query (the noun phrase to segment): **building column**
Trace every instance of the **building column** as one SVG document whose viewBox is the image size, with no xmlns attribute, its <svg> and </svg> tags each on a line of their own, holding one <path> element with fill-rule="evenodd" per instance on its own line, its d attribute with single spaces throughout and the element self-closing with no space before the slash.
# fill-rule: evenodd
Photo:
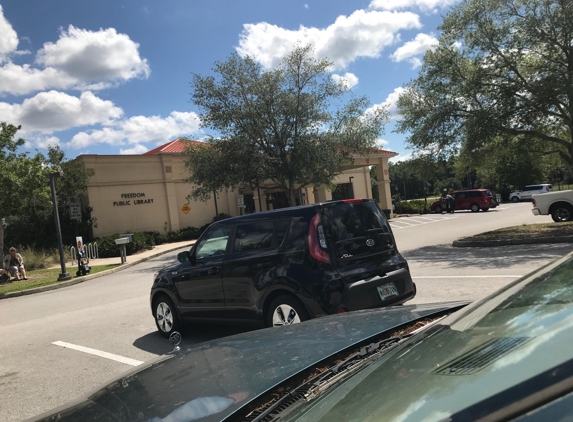
<svg viewBox="0 0 573 422">
<path fill-rule="evenodd" d="M 377 183 L 380 201 L 380 208 L 383 210 L 390 210 L 390 216 L 392 216 L 392 204 L 390 182 L 388 167 L 388 158 L 380 158 L 376 166 Z"/>
<path fill-rule="evenodd" d="M 325 202 L 332 199 L 332 192 L 329 190 L 323 187 L 315 187 L 314 190 L 314 202 L 317 203 Z"/>
<path fill-rule="evenodd" d="M 173 180 L 172 165 L 172 157 L 168 155 L 161 155 L 161 161 L 163 168 L 164 180 L 164 184 L 166 192 L 167 206 L 169 220 L 168 223 L 168 231 L 173 231 L 180 230 L 179 213 L 175 185 Z"/>
<path fill-rule="evenodd" d="M 371 182 L 370 175 L 370 170 L 368 166 L 364 167 L 363 166 L 364 179 L 366 191 L 367 198 L 369 199 L 373 198 Z"/>
</svg>

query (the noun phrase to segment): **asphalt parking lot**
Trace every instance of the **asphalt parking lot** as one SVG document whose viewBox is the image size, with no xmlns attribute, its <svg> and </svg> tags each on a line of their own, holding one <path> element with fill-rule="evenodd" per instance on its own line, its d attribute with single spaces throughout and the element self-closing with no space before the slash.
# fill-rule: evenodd
<svg viewBox="0 0 573 422">
<path fill-rule="evenodd" d="M 17 421 L 33 416 L 87 393 L 104 382 L 139 364 L 171 350 L 171 345 L 157 333 L 149 307 L 149 293 L 153 273 L 167 263 L 174 260 L 178 250 L 113 274 L 63 289 L 0 301 L 0 339 L 0 421 Z M 531 203 L 506 205 L 486 213 L 460 213 L 398 219 L 391 223 L 400 249 L 409 262 L 412 275 L 418 287 L 418 295 L 411 303 L 419 303 L 458 300 L 475 300 L 485 296 L 521 276 L 572 250 L 571 244 L 508 246 L 495 248 L 453 248 L 450 243 L 459 237 L 505 226 L 546 221 L 530 214 Z M 247 327 L 210 326 L 190 326 L 184 332 L 183 347 L 246 330 Z"/>
</svg>

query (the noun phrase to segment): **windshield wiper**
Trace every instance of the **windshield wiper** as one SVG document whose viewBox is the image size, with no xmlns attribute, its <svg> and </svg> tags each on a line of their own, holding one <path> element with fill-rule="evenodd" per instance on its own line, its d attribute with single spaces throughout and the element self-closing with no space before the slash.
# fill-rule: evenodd
<svg viewBox="0 0 573 422">
<path fill-rule="evenodd" d="M 365 346 L 359 348 L 354 352 L 349 351 L 342 360 L 324 370 L 314 367 L 320 372 L 288 392 L 274 398 L 236 420 L 247 422 L 270 422 L 280 420 L 293 410 L 321 396 L 330 389 L 359 371 L 403 343 L 411 337 L 433 326 L 443 319 L 446 315 L 425 322 L 419 321 L 407 328 L 399 330 L 394 337 L 387 338 L 383 340 L 373 342 Z"/>
<path fill-rule="evenodd" d="M 280 398 L 261 413 L 253 419 L 249 418 L 249 421 L 256 422 L 270 422 L 284 417 L 285 413 L 289 412 L 301 404 L 306 403 L 320 396 L 330 388 L 350 376 L 399 345 L 415 333 L 411 333 L 375 342 L 363 347 L 346 359 L 322 372 Z"/>
</svg>

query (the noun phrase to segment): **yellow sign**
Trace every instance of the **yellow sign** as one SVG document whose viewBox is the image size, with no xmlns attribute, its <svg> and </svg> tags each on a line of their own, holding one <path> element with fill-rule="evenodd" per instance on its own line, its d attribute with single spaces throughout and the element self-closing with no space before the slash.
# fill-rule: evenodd
<svg viewBox="0 0 573 422">
<path fill-rule="evenodd" d="M 181 209 L 184 212 L 182 213 L 188 214 L 190 212 L 191 208 L 188 204 L 184 204 Z"/>
</svg>

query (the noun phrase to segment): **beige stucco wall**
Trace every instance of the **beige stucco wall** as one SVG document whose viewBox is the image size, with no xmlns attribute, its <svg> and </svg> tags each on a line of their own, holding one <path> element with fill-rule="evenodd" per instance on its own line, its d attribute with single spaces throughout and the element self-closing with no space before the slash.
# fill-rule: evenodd
<svg viewBox="0 0 573 422">
<path fill-rule="evenodd" d="M 93 230 L 96 238 L 118 233 L 145 231 L 157 231 L 163 234 L 189 226 L 200 227 L 212 221 L 215 214 L 215 204 L 213 198 L 206 202 L 186 200 L 192 186 L 186 180 L 188 173 L 184 164 L 184 156 L 177 154 L 159 154 L 155 155 L 82 155 L 77 158 L 92 174 L 88 183 L 88 202 L 93 209 L 92 216 L 96 218 L 96 225 Z M 349 169 L 335 178 L 334 183 L 348 183 L 351 176 L 355 198 L 372 198 L 369 169 L 370 165 L 384 161 L 380 167 L 379 185 L 383 188 L 390 184 L 387 178 L 387 158 L 372 159 L 356 159 L 356 168 Z M 238 191 L 221 190 L 217 194 L 217 205 L 219 213 L 225 213 L 234 216 L 242 214 L 238 204 Z M 304 189 L 305 195 L 304 202 L 308 204 L 332 199 L 332 193 L 323 187 Z M 181 209 L 187 204 L 189 208 L 187 214 Z M 381 198 L 387 199 L 389 188 Z M 258 204 L 256 192 L 254 192 L 257 210 Z M 263 211 L 267 208 L 263 198 Z M 380 203 L 383 209 L 387 205 Z"/>
</svg>

